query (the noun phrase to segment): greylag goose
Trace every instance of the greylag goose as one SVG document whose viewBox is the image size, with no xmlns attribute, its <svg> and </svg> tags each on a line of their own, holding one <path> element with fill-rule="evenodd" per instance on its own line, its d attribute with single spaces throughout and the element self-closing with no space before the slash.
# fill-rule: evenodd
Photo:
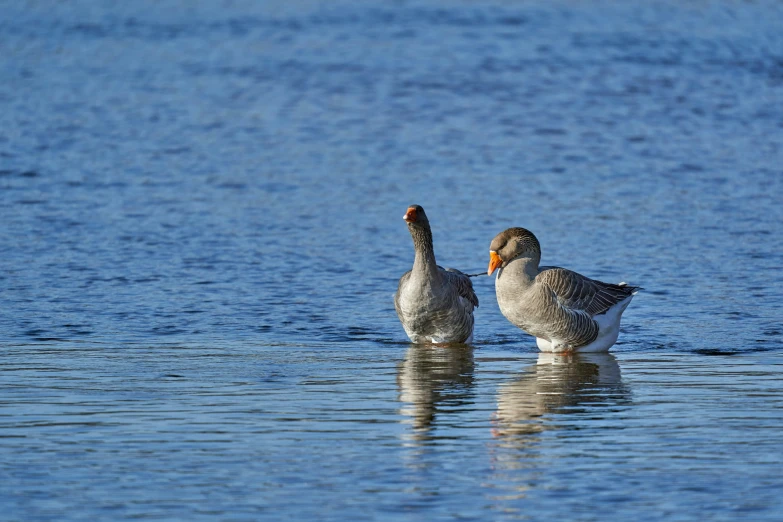
<svg viewBox="0 0 783 522">
<path fill-rule="evenodd" d="M 533 233 L 523 228 L 510 228 L 497 235 L 490 244 L 490 259 L 488 275 L 499 269 L 496 278 L 496 295 L 501 312 L 514 325 L 535 337 L 540 350 L 547 352 L 599 352 L 608 350 L 618 339 L 621 316 L 639 288 L 622 283 L 615 285 L 594 280 L 569 270 L 556 267 L 539 267 L 541 252 L 540 245 Z"/>
<path fill-rule="evenodd" d="M 423 208 L 418 205 L 410 205 L 404 217 L 413 240 L 415 255 L 413 267 L 401 277 L 394 299 L 395 307 L 399 318 L 410 340 L 415 343 L 468 343 L 472 341 L 474 321 L 473 310 L 480 305 L 469 277 L 458 270 L 437 266 L 434 253 L 432 235 L 429 222 Z"/>
</svg>

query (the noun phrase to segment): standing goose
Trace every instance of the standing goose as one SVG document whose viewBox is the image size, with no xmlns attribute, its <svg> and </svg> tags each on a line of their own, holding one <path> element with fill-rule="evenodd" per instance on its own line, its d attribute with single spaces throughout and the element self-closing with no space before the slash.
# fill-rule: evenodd
<svg viewBox="0 0 783 522">
<path fill-rule="evenodd" d="M 599 352 L 608 350 L 618 339 L 621 315 L 632 299 L 639 287 L 610 284 L 591 279 L 569 270 L 556 267 L 539 267 L 541 252 L 540 245 L 534 234 L 523 228 L 510 228 L 499 234 L 491 241 L 488 276 L 499 268 L 496 278 L 496 295 L 501 312 L 513 324 L 536 338 L 539 349 L 546 352 Z"/>
<path fill-rule="evenodd" d="M 432 235 L 429 222 L 423 208 L 418 205 L 410 205 L 404 217 L 413 240 L 415 255 L 413 268 L 401 277 L 394 299 L 397 314 L 410 340 L 415 343 L 471 343 L 474 323 L 473 313 L 474 307 L 478 307 L 478 300 L 468 276 L 457 270 L 437 266 L 434 254 Z"/>
</svg>

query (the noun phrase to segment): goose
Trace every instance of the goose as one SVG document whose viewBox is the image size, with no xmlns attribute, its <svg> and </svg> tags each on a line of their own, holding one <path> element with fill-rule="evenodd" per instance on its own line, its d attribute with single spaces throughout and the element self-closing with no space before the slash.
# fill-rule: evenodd
<svg viewBox="0 0 783 522">
<path fill-rule="evenodd" d="M 594 280 L 572 271 L 557 267 L 539 267 L 541 250 L 539 242 L 533 233 L 523 228 L 509 228 L 496 236 L 491 242 L 488 276 L 498 269 L 495 283 L 497 300 L 502 314 L 514 325 L 535 337 L 538 348 L 545 352 L 603 352 L 608 350 L 618 339 L 621 316 L 639 288 L 622 283 L 616 285 Z"/>
<path fill-rule="evenodd" d="M 427 216 L 423 208 L 418 205 L 410 205 L 403 217 L 406 222 L 413 241 L 415 254 L 412 270 L 408 271 L 400 278 L 397 291 L 394 296 L 395 309 L 407 335 L 413 343 L 472 343 L 474 322 L 473 311 L 479 304 L 469 277 L 459 270 L 439 267 L 436 263 L 433 247 L 432 233 Z"/>
</svg>

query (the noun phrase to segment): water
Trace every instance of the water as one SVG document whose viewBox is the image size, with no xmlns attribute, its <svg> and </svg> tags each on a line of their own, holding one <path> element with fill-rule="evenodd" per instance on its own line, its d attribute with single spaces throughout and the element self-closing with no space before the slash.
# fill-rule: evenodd
<svg viewBox="0 0 783 522">
<path fill-rule="evenodd" d="M 603 520 L 780 520 L 781 462 L 783 340 L 780 257 L 783 246 L 783 9 L 778 3 L 441 2 L 133 2 L 114 4 L 76 0 L 65 4 L 0 2 L 0 503 L 6 520 L 453 520 Z M 474 347 L 428 349 L 407 344 L 390 300 L 399 277 L 412 263 L 412 245 L 401 216 L 411 202 L 424 206 L 433 225 L 438 261 L 473 273 L 486 268 L 489 240 L 510 225 L 532 229 L 542 243 L 544 263 L 566 266 L 596 278 L 644 286 L 626 312 L 619 342 L 608 355 L 550 359 L 499 314 L 490 278 L 474 280 L 480 301 Z"/>
</svg>

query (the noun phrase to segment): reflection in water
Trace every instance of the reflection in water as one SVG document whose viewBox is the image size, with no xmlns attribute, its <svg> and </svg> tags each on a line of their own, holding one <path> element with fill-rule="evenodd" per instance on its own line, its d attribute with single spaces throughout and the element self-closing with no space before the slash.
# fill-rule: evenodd
<svg viewBox="0 0 783 522">
<path fill-rule="evenodd" d="M 531 488 L 546 466 L 541 463 L 540 447 L 542 431 L 558 430 L 558 417 L 562 414 L 588 414 L 591 420 L 613 407 L 630 403 L 630 391 L 622 384 L 619 365 L 613 355 L 606 353 L 559 355 L 548 353 L 540 353 L 536 364 L 529 367 L 515 380 L 500 386 L 497 399 L 497 406 L 492 433 L 496 443 L 490 451 L 497 487 L 504 492 L 494 497 L 495 501 L 523 498 L 527 490 Z"/>
<path fill-rule="evenodd" d="M 517 379 L 499 388 L 495 435 L 499 437 L 523 439 L 527 436 L 555 427 L 544 416 L 551 413 L 577 413 L 587 411 L 592 405 L 627 402 L 629 394 L 621 382 L 620 368 L 614 356 L 608 353 L 557 355 L 549 353 L 541 353 L 536 364 L 530 367 Z"/>
<path fill-rule="evenodd" d="M 435 425 L 435 417 L 450 407 L 458 407 L 472 396 L 474 361 L 472 346 L 462 345 L 442 347 L 425 345 L 410 345 L 404 361 L 399 365 L 397 381 L 400 392 L 400 401 L 405 403 L 399 412 L 407 417 L 405 422 L 412 424 L 413 428 L 411 438 L 418 441 L 429 440 Z"/>
</svg>

